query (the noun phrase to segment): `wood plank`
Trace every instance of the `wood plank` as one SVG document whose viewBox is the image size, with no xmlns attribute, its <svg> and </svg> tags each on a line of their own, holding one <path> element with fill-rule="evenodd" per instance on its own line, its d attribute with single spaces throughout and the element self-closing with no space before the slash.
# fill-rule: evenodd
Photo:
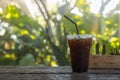
<svg viewBox="0 0 120 80">
<path fill-rule="evenodd" d="M 118 55 L 119 56 L 115 55 L 91 55 L 90 58 L 89 64 L 89 68 L 120 68 L 120 56 Z"/>
<path fill-rule="evenodd" d="M 69 74 L 0 74 L 0 80 L 71 80 L 71 75 Z"/>
<path fill-rule="evenodd" d="M 28 66 L 30 67 L 26 66 L 0 66 L 0 74 L 23 74 L 21 73 L 30 74 L 34 74 L 32 73 L 37 74 L 50 74 L 48 73 L 53 74 L 64 74 L 62 73 L 67 74 L 73 73 L 72 72 L 71 66 L 66 66 L 54 67 L 50 67 L 46 66 L 42 67 L 36 66 L 37 67 L 33 66 Z"/>
<path fill-rule="evenodd" d="M 17 66 L 0 66 L 0 80 L 2 79 L 3 80 L 120 80 L 120 69 L 105 69 L 101 68 L 99 70 L 98 68 L 94 69 L 89 69 L 88 72 L 82 73 L 73 73 L 71 72 L 71 68 L 70 66 L 66 66 L 52 67 L 39 67 L 29 66 L 31 67 L 23 66 L 25 67 L 21 66 L 23 67 Z"/>
<path fill-rule="evenodd" d="M 0 67 L 0 75 L 3 74 L 72 74 L 73 72 L 72 73 L 72 68 L 70 66 L 66 66 L 52 67 L 33 67 L 35 66 L 31 67 L 24 67 L 26 66 L 22 67 L 16 67 L 12 66 L 14 67 L 4 66 L 6 67 Z M 120 69 L 116 68 L 118 69 L 115 69 L 111 68 L 113 69 L 107 68 L 97 68 L 93 69 L 89 69 L 87 73 L 86 71 L 85 73 L 94 74 L 120 74 Z"/>
<path fill-rule="evenodd" d="M 118 74 L 1 74 L 0 76 L 0 80 L 120 80 L 120 75 Z"/>
</svg>

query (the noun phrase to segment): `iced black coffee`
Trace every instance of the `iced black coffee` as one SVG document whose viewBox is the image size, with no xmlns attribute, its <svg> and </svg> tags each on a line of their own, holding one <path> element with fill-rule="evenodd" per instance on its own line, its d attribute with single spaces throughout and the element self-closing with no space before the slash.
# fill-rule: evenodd
<svg viewBox="0 0 120 80">
<path fill-rule="evenodd" d="M 89 59 L 90 49 L 92 42 L 92 36 L 88 34 L 84 34 L 86 35 L 69 35 L 67 36 L 68 40 L 68 44 L 70 49 L 71 63 L 73 73 L 74 72 L 82 73 L 83 72 L 87 72 L 88 71 Z"/>
</svg>

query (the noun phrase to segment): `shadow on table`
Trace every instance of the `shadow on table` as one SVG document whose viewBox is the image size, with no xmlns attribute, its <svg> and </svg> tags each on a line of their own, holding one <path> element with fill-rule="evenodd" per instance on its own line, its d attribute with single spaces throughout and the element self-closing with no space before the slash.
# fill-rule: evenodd
<svg viewBox="0 0 120 80">
<path fill-rule="evenodd" d="M 89 78 L 88 74 L 84 73 L 80 74 L 82 73 L 73 73 L 71 76 L 71 80 L 89 80 Z"/>
</svg>

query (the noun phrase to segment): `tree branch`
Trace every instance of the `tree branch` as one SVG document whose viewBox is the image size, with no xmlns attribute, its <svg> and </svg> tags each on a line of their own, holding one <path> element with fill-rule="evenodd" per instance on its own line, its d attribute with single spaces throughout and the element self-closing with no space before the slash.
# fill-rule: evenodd
<svg viewBox="0 0 120 80">
<path fill-rule="evenodd" d="M 106 2 L 102 2 L 101 9 L 100 7 L 99 13 L 102 14 L 103 14 L 103 12 L 106 6 L 111 0 L 107 0 Z"/>
<path fill-rule="evenodd" d="M 40 11 L 43 16 L 45 21 L 46 21 L 47 26 L 51 26 L 50 25 L 46 17 L 45 18 L 45 14 L 42 9 L 39 5 L 40 4 L 36 1 L 38 0 L 34 0 L 38 7 Z"/>
<path fill-rule="evenodd" d="M 44 8 L 48 19 L 50 19 L 50 16 L 48 11 L 43 1 L 41 0 L 40 1 Z"/>
</svg>

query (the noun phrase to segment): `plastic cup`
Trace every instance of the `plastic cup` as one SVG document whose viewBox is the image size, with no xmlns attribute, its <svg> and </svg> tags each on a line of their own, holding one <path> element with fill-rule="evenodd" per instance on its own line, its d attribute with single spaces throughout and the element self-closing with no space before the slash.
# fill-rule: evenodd
<svg viewBox="0 0 120 80">
<path fill-rule="evenodd" d="M 92 35 L 86 34 L 84 35 L 69 35 L 67 36 L 69 48 L 70 48 L 70 53 L 71 61 L 72 71 L 75 72 L 79 73 L 86 72 L 88 71 L 89 61 L 90 50 L 92 42 Z"/>
</svg>

